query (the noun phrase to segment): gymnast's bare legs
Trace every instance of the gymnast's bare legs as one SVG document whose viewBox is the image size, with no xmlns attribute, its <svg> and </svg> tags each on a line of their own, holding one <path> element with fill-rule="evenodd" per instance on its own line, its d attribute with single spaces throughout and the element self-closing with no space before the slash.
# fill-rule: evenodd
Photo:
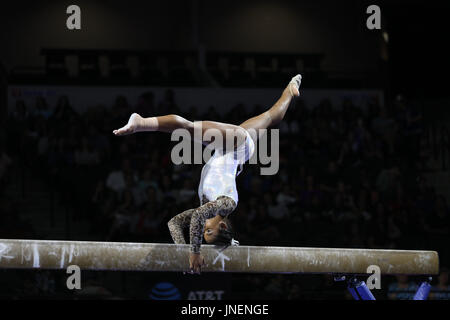
<svg viewBox="0 0 450 320">
<path fill-rule="evenodd" d="M 282 95 L 270 109 L 263 113 L 247 120 L 239 125 L 240 126 L 212 121 L 204 121 L 192 122 L 180 116 L 174 114 L 156 117 L 143 118 L 138 113 L 133 113 L 129 119 L 128 123 L 123 127 L 112 132 L 117 136 L 121 136 L 131 134 L 138 132 L 153 131 L 157 131 L 171 133 L 177 129 L 187 129 L 192 135 L 194 132 L 194 125 L 200 124 L 202 129 L 202 135 L 209 129 L 215 129 L 220 131 L 223 137 L 226 137 L 226 130 L 233 130 L 236 134 L 243 133 L 242 129 L 248 130 L 252 129 L 259 133 L 259 129 L 264 129 L 277 124 L 283 119 L 291 101 L 294 96 L 299 96 L 299 85 L 301 80 L 301 76 L 297 74 L 283 91 Z M 258 137 L 252 136 L 256 141 Z M 211 141 L 204 141 L 203 142 L 208 143 Z"/>
</svg>

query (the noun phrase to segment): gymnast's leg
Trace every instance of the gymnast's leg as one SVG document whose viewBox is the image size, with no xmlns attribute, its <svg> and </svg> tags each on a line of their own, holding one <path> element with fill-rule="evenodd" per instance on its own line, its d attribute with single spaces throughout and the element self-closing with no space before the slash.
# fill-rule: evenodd
<svg viewBox="0 0 450 320">
<path fill-rule="evenodd" d="M 240 127 L 235 125 L 211 121 L 200 121 L 192 122 L 180 116 L 174 114 L 156 117 L 143 118 L 138 113 L 133 113 L 130 117 L 128 123 L 123 127 L 112 132 L 117 136 L 120 136 L 132 134 L 137 132 L 156 131 L 170 133 L 178 129 L 184 129 L 189 131 L 192 137 L 194 134 L 194 128 L 201 128 L 202 143 L 210 143 L 211 141 L 207 140 L 203 140 L 204 134 L 211 129 L 218 130 L 223 138 L 224 143 L 227 136 L 227 132 L 233 134 L 240 141 L 244 139 L 245 135 L 245 131 Z"/>
<path fill-rule="evenodd" d="M 262 133 L 261 129 L 265 129 L 275 125 L 282 121 L 293 97 L 295 96 L 299 96 L 299 88 L 301 83 L 302 75 L 297 75 L 292 78 L 288 85 L 284 90 L 281 96 L 277 101 L 270 109 L 263 113 L 246 121 L 239 126 L 249 131 L 250 134 L 255 142 L 260 137 Z"/>
<path fill-rule="evenodd" d="M 239 142 L 246 138 L 244 129 L 249 131 L 255 141 L 259 138 L 253 134 L 261 129 L 265 129 L 278 123 L 283 119 L 291 101 L 294 96 L 299 96 L 299 88 L 301 81 L 301 75 L 296 75 L 290 82 L 276 103 L 267 111 L 246 121 L 239 126 L 223 123 L 211 121 L 204 121 L 192 122 L 180 116 L 174 114 L 156 117 L 143 118 L 139 114 L 135 113 L 131 115 L 127 124 L 121 128 L 113 131 L 114 135 L 121 136 L 131 134 L 138 132 L 153 131 L 157 131 L 171 133 L 177 129 L 185 129 L 189 131 L 193 137 L 195 127 L 200 127 L 202 131 L 202 138 L 208 129 L 214 129 L 219 131 L 224 140 L 227 135 L 227 131 L 233 133 L 234 137 L 237 137 Z M 212 141 L 201 141 L 207 143 Z"/>
</svg>

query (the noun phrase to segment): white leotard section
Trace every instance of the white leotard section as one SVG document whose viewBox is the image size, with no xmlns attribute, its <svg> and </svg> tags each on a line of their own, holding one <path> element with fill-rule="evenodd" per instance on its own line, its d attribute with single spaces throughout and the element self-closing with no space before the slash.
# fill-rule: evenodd
<svg viewBox="0 0 450 320">
<path fill-rule="evenodd" d="M 220 196 L 227 196 L 232 198 L 238 204 L 238 196 L 235 178 L 242 171 L 237 169 L 250 159 L 254 152 L 255 146 L 250 134 L 246 130 L 246 141 L 239 146 L 235 151 L 224 153 L 224 151 L 219 149 L 215 150 L 213 155 L 204 166 L 201 173 L 201 178 L 198 190 L 200 201 L 203 205 L 203 195 L 209 201 L 214 201 Z"/>
</svg>

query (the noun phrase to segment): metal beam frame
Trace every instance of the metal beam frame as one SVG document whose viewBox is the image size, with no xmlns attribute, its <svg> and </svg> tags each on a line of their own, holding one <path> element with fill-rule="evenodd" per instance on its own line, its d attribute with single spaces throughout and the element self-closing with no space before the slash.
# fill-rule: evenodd
<svg viewBox="0 0 450 320">
<path fill-rule="evenodd" d="M 229 247 L 221 253 L 216 247 L 209 245 L 203 245 L 202 250 L 207 266 L 202 269 L 203 272 L 277 273 L 351 274 L 367 274 L 367 267 L 371 265 L 378 265 L 382 275 L 407 274 L 405 275 L 437 275 L 439 271 L 439 262 L 438 253 L 433 251 L 392 250 L 370 249 L 357 249 L 249 246 Z M 83 270 L 151 271 L 168 271 L 179 272 L 188 270 L 189 245 L 183 245 L 152 243 L 94 242 L 80 241 L 18 240 L 7 239 L 0 239 L 0 269 L 10 268 L 33 269 L 65 269 L 70 265 L 77 265 Z"/>
</svg>

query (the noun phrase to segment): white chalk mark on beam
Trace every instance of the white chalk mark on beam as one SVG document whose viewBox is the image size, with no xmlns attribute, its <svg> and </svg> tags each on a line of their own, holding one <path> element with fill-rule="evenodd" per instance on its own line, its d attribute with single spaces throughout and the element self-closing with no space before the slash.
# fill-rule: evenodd
<svg viewBox="0 0 450 320">
<path fill-rule="evenodd" d="M 4 244 L 0 243 L 0 261 L 1 261 L 3 257 L 3 259 L 13 259 L 14 257 L 15 256 L 11 256 L 5 255 L 9 253 L 10 249 Z"/>
<path fill-rule="evenodd" d="M 29 245 L 24 245 L 21 249 L 21 260 L 23 265 L 24 260 L 26 261 L 30 261 L 31 259 L 31 251 L 29 249 Z"/>
<path fill-rule="evenodd" d="M 34 244 L 33 245 L 33 267 L 35 268 L 39 268 L 40 266 L 40 261 L 38 247 L 36 243 Z"/>
<path fill-rule="evenodd" d="M 63 246 L 61 251 L 62 253 L 61 252 L 60 268 L 63 268 L 65 260 L 65 246 Z"/>
<path fill-rule="evenodd" d="M 72 244 L 70 245 L 69 254 L 69 259 L 68 261 L 69 263 L 72 262 L 73 253 L 74 249 L 74 245 Z"/>
<path fill-rule="evenodd" d="M 155 263 L 161 266 L 164 266 L 165 265 L 165 261 L 156 260 Z"/>
<path fill-rule="evenodd" d="M 225 260 L 229 261 L 230 259 L 229 257 L 224 254 L 222 253 L 224 252 L 217 251 L 218 253 L 217 257 L 213 260 L 213 266 L 219 260 L 220 260 L 222 267 L 222 271 L 226 270 L 225 269 Z"/>
</svg>

